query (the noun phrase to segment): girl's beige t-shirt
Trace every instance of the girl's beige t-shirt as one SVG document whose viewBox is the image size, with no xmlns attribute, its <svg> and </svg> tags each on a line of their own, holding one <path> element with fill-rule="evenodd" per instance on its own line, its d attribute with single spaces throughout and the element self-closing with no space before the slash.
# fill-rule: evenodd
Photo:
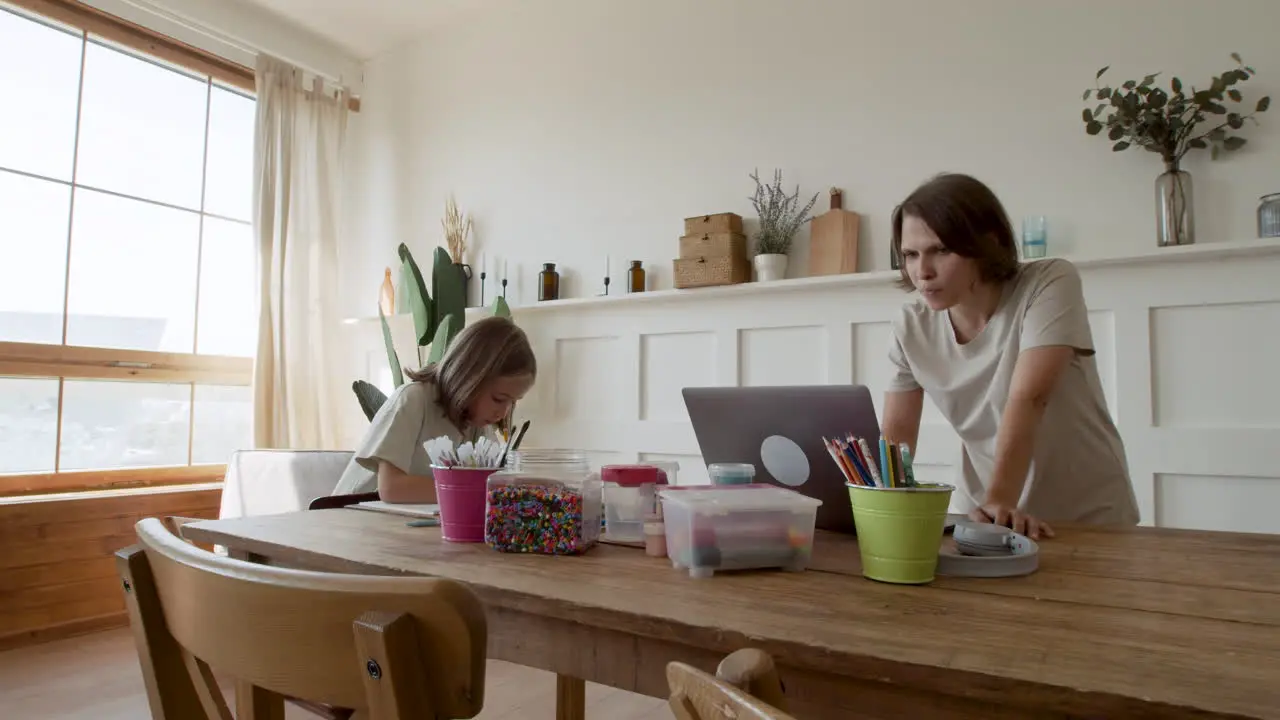
<svg viewBox="0 0 1280 720">
<path fill-rule="evenodd" d="M 1109 414 L 1099 376 L 1081 281 L 1077 269 L 1065 259 L 1048 259 L 1023 264 L 1017 276 L 1006 284 L 997 310 L 984 329 L 966 345 L 957 342 L 948 312 L 932 310 L 921 300 L 906 304 L 894 322 L 889 354 L 894 372 L 888 387 L 889 392 L 923 389 L 962 439 L 956 494 L 965 513 L 984 502 L 994 466 L 998 428 L 1008 398 L 1016 362 L 1021 351 L 1042 346 L 1071 346 L 1077 351 L 1051 396 L 1036 436 L 1033 458 L 1019 505 L 1024 511 L 1047 521 L 1134 525 L 1140 517 L 1121 438 Z"/>
<path fill-rule="evenodd" d="M 449 436 L 456 445 L 469 440 L 475 440 L 479 433 L 473 433 L 466 437 L 445 415 L 443 408 L 437 401 L 438 391 L 434 384 L 410 381 L 394 390 L 376 414 L 334 490 L 334 495 L 371 492 L 377 489 L 377 473 L 379 460 L 387 461 L 405 473 L 427 477 L 431 476 L 430 459 L 425 448 L 426 441 L 443 436 Z M 495 440 L 493 428 L 487 426 L 482 432 Z"/>
</svg>

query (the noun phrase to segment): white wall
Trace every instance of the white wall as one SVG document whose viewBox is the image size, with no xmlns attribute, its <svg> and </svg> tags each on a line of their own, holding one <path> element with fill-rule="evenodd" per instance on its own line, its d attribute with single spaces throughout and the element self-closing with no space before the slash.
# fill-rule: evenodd
<svg viewBox="0 0 1280 720">
<path fill-rule="evenodd" d="M 84 0 L 87 4 L 253 69 L 257 52 L 267 52 L 305 69 L 336 80 L 359 94 L 362 88 L 362 66 L 337 45 L 280 18 L 258 6 L 242 0 Z"/>
<path fill-rule="evenodd" d="M 1079 261 L 1105 399 L 1122 435 L 1144 523 L 1157 526 L 1280 533 L 1280 388 L 1273 369 L 1280 365 L 1280 342 L 1272 329 L 1280 326 L 1280 240 L 1224 243 L 1113 259 Z M 813 385 L 858 383 L 868 385 L 879 411 L 890 370 L 886 352 L 891 318 L 906 296 L 892 285 L 895 272 L 876 273 L 529 305 L 515 310 L 516 321 L 531 334 L 539 361 L 539 382 L 517 411 L 517 420 L 530 419 L 529 446 L 580 448 L 597 464 L 673 458 L 681 463 L 680 482 L 706 482 L 706 471 L 679 391 L 685 386 Z M 954 482 L 959 440 L 930 401 L 926 403 L 916 460 L 917 475 L 930 481 Z M 376 380 L 386 367 L 375 322 L 355 323 L 355 342 L 366 349 L 366 375 Z M 411 323 L 401 315 L 394 325 L 404 347 L 411 343 Z"/>
<path fill-rule="evenodd" d="M 970 171 L 994 186 L 1015 218 L 1032 213 L 1050 216 L 1050 253 L 1084 255 L 1142 250 L 1154 245 L 1153 180 L 1161 169 L 1157 156 L 1138 150 L 1113 155 L 1106 140 L 1083 133 L 1081 92 L 1106 63 L 1117 80 L 1162 70 L 1199 86 L 1231 66 L 1230 53 L 1237 50 L 1260 74 L 1244 86 L 1247 100 L 1280 91 L 1280 48 L 1274 42 L 1280 7 L 1274 0 L 1235 0 L 1215 5 L 1194 0 L 884 0 L 538 0 L 494 1 L 369 64 L 353 179 L 354 220 L 346 249 L 345 307 L 352 316 L 372 313 L 382 272 L 403 240 L 421 256 L 442 240 L 439 221 L 449 192 L 475 217 L 475 238 L 490 260 L 509 258 L 513 300 L 532 302 L 539 263 L 556 260 L 564 270 L 563 295 L 598 293 L 606 254 L 618 280 L 628 259 L 644 259 L 656 287 L 669 287 L 682 217 L 725 210 L 750 215 L 751 171 L 780 169 L 807 194 L 843 186 L 848 206 L 865 214 L 863 268 L 888 268 L 888 218 L 891 207 L 925 177 L 942 170 Z M 1248 130 L 1250 148 L 1224 161 L 1210 163 L 1206 154 L 1190 162 L 1202 243 L 1253 238 L 1257 198 L 1280 189 L 1280 117 L 1272 113 Z M 802 237 L 793 267 L 805 262 Z"/>
</svg>

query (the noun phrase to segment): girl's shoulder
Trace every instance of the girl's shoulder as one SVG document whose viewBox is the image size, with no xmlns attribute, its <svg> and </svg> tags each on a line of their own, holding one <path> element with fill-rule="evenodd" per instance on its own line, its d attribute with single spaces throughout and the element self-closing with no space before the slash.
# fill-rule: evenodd
<svg viewBox="0 0 1280 720">
<path fill-rule="evenodd" d="M 439 394 L 438 389 L 433 383 L 426 381 L 415 381 L 409 380 L 396 387 L 387 398 L 386 404 L 389 408 L 409 410 L 423 412 L 430 412 L 432 407 L 436 407 Z"/>
</svg>

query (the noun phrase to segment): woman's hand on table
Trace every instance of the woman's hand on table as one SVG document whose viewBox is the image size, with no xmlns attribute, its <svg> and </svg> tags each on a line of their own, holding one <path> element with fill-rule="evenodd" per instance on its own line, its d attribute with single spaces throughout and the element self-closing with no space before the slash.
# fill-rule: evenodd
<svg viewBox="0 0 1280 720">
<path fill-rule="evenodd" d="M 1048 524 L 1020 510 L 1015 506 L 999 502 L 989 502 L 970 511 L 969 518 L 976 522 L 991 523 L 1010 528 L 1018 533 L 1034 539 L 1039 539 L 1043 536 L 1049 538 L 1054 537 L 1054 532 Z"/>
</svg>

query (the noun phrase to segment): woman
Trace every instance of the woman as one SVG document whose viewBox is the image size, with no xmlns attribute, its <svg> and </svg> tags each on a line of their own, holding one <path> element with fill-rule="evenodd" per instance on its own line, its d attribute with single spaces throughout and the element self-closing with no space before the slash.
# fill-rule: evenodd
<svg viewBox="0 0 1280 720">
<path fill-rule="evenodd" d="M 377 413 L 333 493 L 346 494 L 389 490 L 402 497 L 406 491 L 423 503 L 436 502 L 425 441 L 448 435 L 456 444 L 477 439 L 482 434 L 496 439 L 495 428 L 505 424 L 515 403 L 527 393 L 536 379 L 536 359 L 524 332 L 506 317 L 488 317 L 466 327 L 457 334 L 440 362 L 417 371 L 405 371 L 411 381 L 398 386 Z"/>
<path fill-rule="evenodd" d="M 972 520 L 1008 526 L 1033 538 L 1054 535 L 1048 521 L 1136 525 L 1139 515 L 1121 439 L 1104 402 L 1079 274 L 1070 262 L 1058 258 L 1019 264 L 1014 234 L 1004 208 L 991 190 L 973 177 L 945 173 L 918 187 L 893 213 L 893 248 L 901 258 L 902 288 L 919 291 L 920 298 L 905 305 L 895 320 L 889 354 L 894 370 L 886 395 L 882 433 L 893 442 L 906 442 L 914 454 L 926 392 L 962 439 L 962 456 L 957 493 Z"/>
</svg>

